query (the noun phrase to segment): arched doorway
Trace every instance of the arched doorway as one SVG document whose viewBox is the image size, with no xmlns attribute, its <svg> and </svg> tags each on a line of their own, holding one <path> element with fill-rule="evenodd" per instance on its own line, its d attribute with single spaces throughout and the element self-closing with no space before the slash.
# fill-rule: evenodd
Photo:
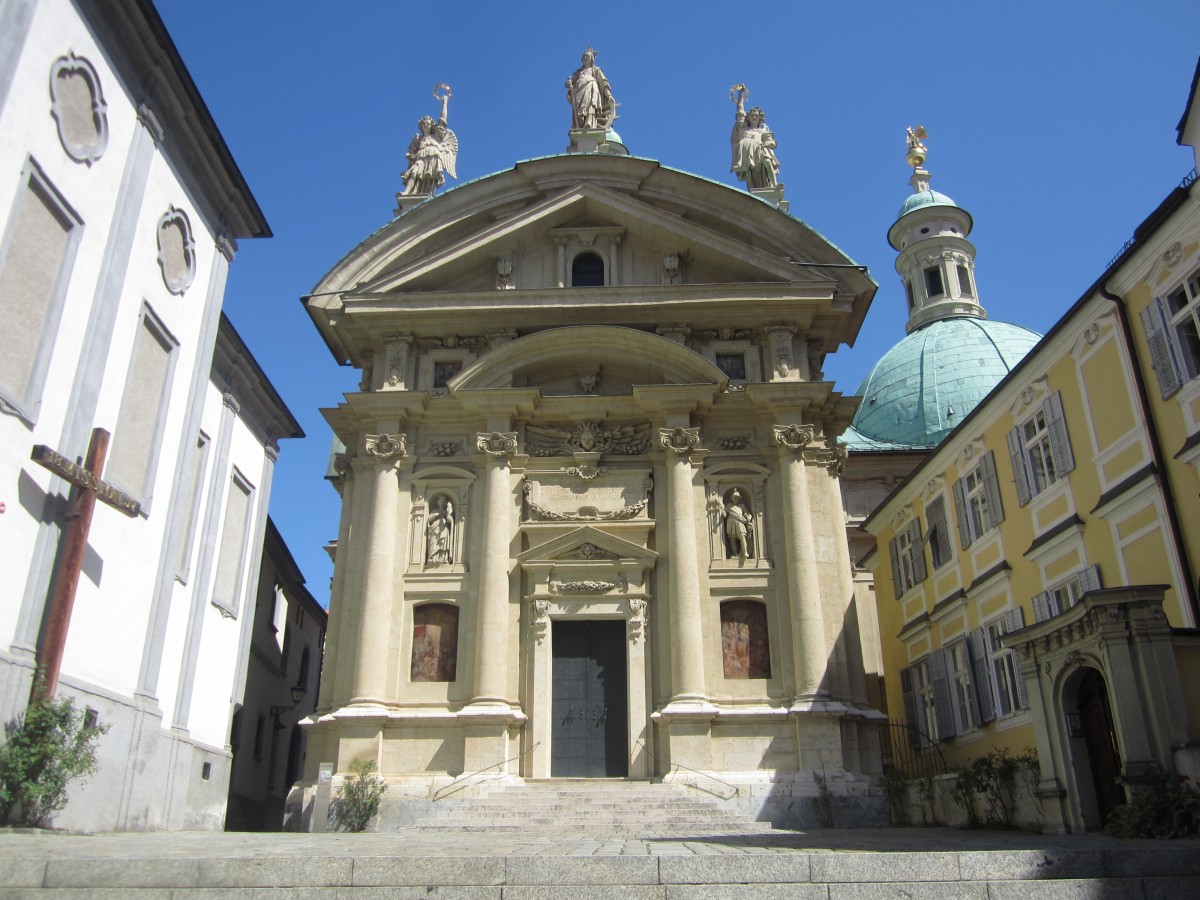
<svg viewBox="0 0 1200 900">
<path fill-rule="evenodd" d="M 1094 668 L 1082 668 L 1072 678 L 1068 687 L 1066 708 L 1077 787 L 1080 792 L 1080 808 L 1088 828 L 1101 828 L 1116 807 L 1126 802 L 1124 790 L 1119 781 L 1121 769 L 1120 756 L 1104 677 Z"/>
</svg>

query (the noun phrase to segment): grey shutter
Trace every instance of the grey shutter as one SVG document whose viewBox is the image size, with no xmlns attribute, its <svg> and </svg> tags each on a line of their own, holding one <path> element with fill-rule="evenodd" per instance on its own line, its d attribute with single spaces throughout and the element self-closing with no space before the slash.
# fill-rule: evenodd
<svg viewBox="0 0 1200 900">
<path fill-rule="evenodd" d="M 901 569 L 899 552 L 897 544 L 897 538 L 892 538 L 889 545 L 891 568 L 895 598 L 899 599 L 904 592 L 901 577 Z"/>
<path fill-rule="evenodd" d="M 925 559 L 924 545 L 921 539 L 920 521 L 915 519 L 908 525 L 909 541 L 909 551 L 912 563 L 915 583 L 922 583 L 927 578 L 927 569 Z"/>
<path fill-rule="evenodd" d="M 932 652 L 929 658 L 929 668 L 932 686 L 936 718 L 937 736 L 939 740 L 949 739 L 957 733 L 950 689 L 945 650 L 938 649 Z"/>
<path fill-rule="evenodd" d="M 1021 668 L 1016 658 L 1016 650 L 1006 650 L 1005 652 L 1013 655 L 1016 669 L 1015 686 L 1018 699 L 1018 704 L 1021 709 L 1029 709 L 1029 702 L 1025 682 L 1020 670 Z M 1006 619 L 1007 633 L 1024 628 L 1024 610 L 1018 607 L 1006 613 Z"/>
<path fill-rule="evenodd" d="M 935 568 L 938 563 L 944 564 L 949 561 L 952 551 L 946 518 L 945 504 L 943 498 L 939 498 L 926 508 L 928 531 L 926 541 L 932 541 L 936 549 Z"/>
<path fill-rule="evenodd" d="M 1033 598 L 1032 602 L 1034 613 L 1035 621 L 1040 622 L 1045 621 L 1052 617 L 1050 606 L 1050 591 L 1043 591 Z"/>
<path fill-rule="evenodd" d="M 981 722 L 993 721 L 996 717 L 994 707 L 986 628 L 979 628 L 970 634 L 967 639 L 974 678 L 974 684 Z"/>
<path fill-rule="evenodd" d="M 918 749 L 922 746 L 921 734 L 922 730 L 918 718 L 918 708 L 912 685 L 912 671 L 910 666 L 901 670 L 900 675 L 900 683 L 906 722 L 909 727 L 908 734 L 908 741 L 910 749 Z"/>
<path fill-rule="evenodd" d="M 995 462 L 993 453 L 989 451 L 983 458 L 980 463 L 984 479 L 984 490 L 988 505 L 989 527 L 997 526 L 1003 521 L 1004 517 Z"/>
<path fill-rule="evenodd" d="M 1093 590 L 1097 590 L 1101 588 L 1101 583 L 1098 566 L 1093 565 L 1086 567 L 1080 571 L 1079 576 L 1081 589 L 1081 593 L 1086 593 Z"/>
<path fill-rule="evenodd" d="M 1007 441 L 1019 503 L 1022 507 L 1028 503 L 1031 498 L 1030 479 L 1027 468 L 1027 463 L 1022 436 L 1019 428 L 1013 428 L 1007 435 Z"/>
<path fill-rule="evenodd" d="M 1169 326 L 1163 317 L 1161 298 L 1155 297 L 1150 306 L 1140 313 L 1143 328 L 1151 354 L 1152 364 L 1156 374 L 1162 398 L 1166 399 L 1178 390 L 1183 380 L 1172 354 L 1170 336 L 1167 330 Z"/>
<path fill-rule="evenodd" d="M 1066 426 L 1060 392 L 1056 392 L 1045 400 L 1043 406 L 1051 449 L 1057 475 L 1064 476 L 1075 468 L 1075 463 Z"/>
<path fill-rule="evenodd" d="M 965 488 L 962 478 L 954 481 L 953 490 L 957 522 L 961 548 L 964 550 L 968 548 L 972 542 L 966 511 Z"/>
</svg>

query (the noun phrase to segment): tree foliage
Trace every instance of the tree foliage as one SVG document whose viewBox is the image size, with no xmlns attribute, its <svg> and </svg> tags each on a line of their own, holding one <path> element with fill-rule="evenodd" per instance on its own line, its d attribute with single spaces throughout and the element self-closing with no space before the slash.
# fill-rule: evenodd
<svg viewBox="0 0 1200 900">
<path fill-rule="evenodd" d="M 387 785 L 383 778 L 375 773 L 375 762 L 368 760 L 356 760 L 351 763 L 352 775 L 348 776 L 339 788 L 333 812 L 336 826 L 346 832 L 361 832 L 367 829 L 378 812 L 383 797 L 387 790 Z"/>
</svg>

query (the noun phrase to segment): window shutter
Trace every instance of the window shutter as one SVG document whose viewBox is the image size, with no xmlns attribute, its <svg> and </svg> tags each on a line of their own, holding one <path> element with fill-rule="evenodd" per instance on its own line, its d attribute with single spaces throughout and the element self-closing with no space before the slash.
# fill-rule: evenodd
<svg viewBox="0 0 1200 900">
<path fill-rule="evenodd" d="M 904 594 L 903 584 L 901 578 L 901 569 L 899 552 L 897 544 L 897 538 L 892 538 L 889 544 L 891 568 L 895 598 L 899 599 Z"/>
<path fill-rule="evenodd" d="M 1034 597 L 1032 602 L 1035 620 L 1037 622 L 1042 622 L 1047 620 L 1053 616 L 1050 609 L 1050 591 L 1043 591 Z"/>
<path fill-rule="evenodd" d="M 915 519 L 908 525 L 909 539 L 909 552 L 911 556 L 915 583 L 921 583 L 927 578 L 927 569 L 925 559 L 924 545 L 921 539 L 920 521 Z"/>
<path fill-rule="evenodd" d="M 922 730 L 918 718 L 918 709 L 915 695 L 912 686 L 912 670 L 910 666 L 901 670 L 900 675 L 900 681 L 906 722 L 909 727 L 908 734 L 908 741 L 910 749 L 919 749 L 922 743 L 921 734 Z"/>
<path fill-rule="evenodd" d="M 948 531 L 944 500 L 939 498 L 926 509 L 928 530 L 927 541 L 932 541 L 936 548 L 936 559 L 943 564 L 950 560 L 952 549 Z"/>
<path fill-rule="evenodd" d="M 1081 589 L 1081 593 L 1086 593 L 1093 590 L 1099 590 L 1102 586 L 1098 566 L 1094 565 L 1083 568 L 1080 572 L 1079 577 Z"/>
<path fill-rule="evenodd" d="M 934 651 L 929 658 L 929 668 L 932 684 L 938 740 L 951 739 L 957 732 L 949 684 L 948 669 L 945 650 L 940 649 Z"/>
<path fill-rule="evenodd" d="M 992 721 L 996 718 L 994 707 L 986 629 L 980 628 L 968 635 L 968 646 L 974 678 L 974 685 L 981 721 Z"/>
<path fill-rule="evenodd" d="M 1024 709 L 1029 709 L 1029 702 L 1024 678 L 1021 673 L 1019 661 L 1016 657 L 1016 651 L 1010 649 L 1005 652 L 1013 655 L 1016 673 L 1015 684 L 1019 708 Z M 1019 630 L 1024 627 L 1024 610 L 1019 607 L 1006 613 L 1006 621 L 1007 629 L 1006 633 Z"/>
<path fill-rule="evenodd" d="M 1022 437 L 1019 428 L 1013 428 L 1007 435 L 1007 441 L 1015 482 L 1019 505 L 1023 507 L 1031 500 L 1030 481 Z"/>
<path fill-rule="evenodd" d="M 989 527 L 997 526 L 1003 521 L 1004 517 L 995 462 L 993 453 L 989 451 L 981 460 L 980 465 L 984 478 L 984 483 L 983 487 L 987 500 L 989 520 Z"/>
<path fill-rule="evenodd" d="M 1170 339 L 1162 312 L 1162 299 L 1155 297 L 1150 306 L 1140 313 L 1142 323 L 1151 354 L 1152 364 L 1156 374 L 1162 398 L 1166 399 L 1178 390 L 1183 380 L 1171 352 Z"/>
<path fill-rule="evenodd" d="M 1075 463 L 1066 426 L 1060 392 L 1056 392 L 1045 400 L 1043 406 L 1051 449 L 1056 471 L 1059 476 L 1065 475 L 1075 468 Z"/>
<path fill-rule="evenodd" d="M 954 481 L 953 490 L 957 522 L 961 548 L 966 550 L 972 542 L 971 536 L 966 513 L 965 488 L 962 478 Z"/>
</svg>

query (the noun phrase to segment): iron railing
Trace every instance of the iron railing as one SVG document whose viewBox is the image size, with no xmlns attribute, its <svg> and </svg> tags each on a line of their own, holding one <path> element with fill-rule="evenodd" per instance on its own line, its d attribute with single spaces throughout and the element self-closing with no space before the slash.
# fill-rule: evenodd
<svg viewBox="0 0 1200 900">
<path fill-rule="evenodd" d="M 1137 234 L 1127 240 L 1107 264 L 1105 270 L 1109 269 L 1131 249 L 1137 240 Z M 1196 182 L 1198 174 L 1197 168 L 1193 168 L 1189 173 L 1182 178 L 1178 186 L 1181 189 L 1186 189 Z"/>
<path fill-rule="evenodd" d="M 431 800 L 436 801 L 467 787 L 464 783 L 469 779 L 488 771 L 503 766 L 508 763 L 522 758 L 536 748 L 540 743 L 539 741 L 515 756 L 498 762 L 471 773 L 463 775 L 434 792 Z"/>
<path fill-rule="evenodd" d="M 680 769 L 708 779 L 732 790 L 732 794 L 726 794 L 686 781 L 683 784 L 696 790 L 727 800 L 740 795 L 739 787 L 705 772 L 693 769 L 678 763 L 672 763 L 671 772 L 666 777 L 672 776 Z M 660 765 L 656 753 L 650 749 L 644 741 L 638 740 L 635 744 L 641 746 L 651 757 L 654 762 L 655 773 L 659 771 Z"/>
</svg>

